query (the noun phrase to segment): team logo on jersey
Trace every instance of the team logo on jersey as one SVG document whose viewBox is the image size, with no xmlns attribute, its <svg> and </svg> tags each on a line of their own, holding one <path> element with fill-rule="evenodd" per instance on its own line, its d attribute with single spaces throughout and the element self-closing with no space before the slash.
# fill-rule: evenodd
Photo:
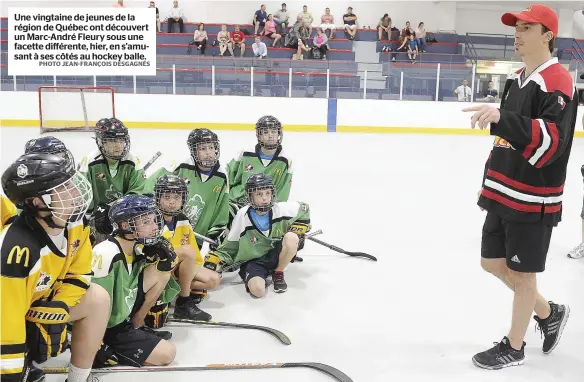
<svg viewBox="0 0 584 382">
<path fill-rule="evenodd" d="M 301 208 L 300 206 L 301 211 L 306 212 L 308 210 L 308 206 L 304 203 L 301 203 Z"/>
<path fill-rule="evenodd" d="M 502 138 L 497 136 L 495 139 L 494 144 L 495 147 L 508 148 L 515 150 L 511 144 L 506 140 Z"/>
<path fill-rule="evenodd" d="M 250 239 L 250 243 L 255 245 L 256 244 L 258 240 L 255 236 L 251 236 Z"/>
<path fill-rule="evenodd" d="M 247 172 L 251 172 L 253 170 L 253 166 L 250 164 L 248 164 L 244 166 L 244 170 Z"/>
<path fill-rule="evenodd" d="M 563 111 L 564 107 L 565 109 L 566 104 L 564 98 L 562 96 L 558 96 L 558 102 L 560 105 Z"/>
<path fill-rule="evenodd" d="M 99 173 L 96 173 L 96 178 L 101 181 L 105 181 L 105 173 L 101 172 L 97 172 Z"/>
<path fill-rule="evenodd" d="M 187 185 L 190 183 L 190 179 L 185 177 L 184 179 L 183 177 L 183 179 Z"/>
<path fill-rule="evenodd" d="M 187 205 L 185 209 L 185 213 L 191 222 L 193 226 L 195 226 L 202 213 L 205 206 L 205 202 L 203 200 L 202 195 L 196 194 L 187 201 Z"/>
<path fill-rule="evenodd" d="M 41 270 L 39 277 L 35 290 L 37 292 L 38 292 L 49 289 L 52 280 L 51 276 L 46 273 L 42 271 Z"/>
<path fill-rule="evenodd" d="M 221 186 L 218 185 L 214 187 L 213 191 L 217 193 L 220 193 L 221 191 Z"/>
<path fill-rule="evenodd" d="M 122 197 L 123 195 L 122 193 L 115 188 L 113 184 L 112 183 L 108 189 L 107 189 L 105 193 L 105 197 L 108 202 L 112 202 Z"/>
<path fill-rule="evenodd" d="M 183 238 L 181 240 L 181 245 L 188 245 L 189 239 L 189 235 L 190 234 L 186 233 L 184 235 L 183 233 Z"/>
<path fill-rule="evenodd" d="M 69 255 L 70 257 L 74 256 L 77 251 L 79 248 L 80 244 L 80 240 L 78 239 L 71 244 L 70 254 Z"/>
</svg>

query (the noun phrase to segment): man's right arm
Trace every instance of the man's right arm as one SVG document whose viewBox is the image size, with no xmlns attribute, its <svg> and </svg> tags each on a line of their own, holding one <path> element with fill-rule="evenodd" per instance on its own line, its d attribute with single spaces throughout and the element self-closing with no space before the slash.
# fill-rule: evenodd
<svg viewBox="0 0 584 382">
<path fill-rule="evenodd" d="M 0 374 L 2 381 L 19 381 L 25 365 L 26 323 L 25 318 L 32 295 L 31 284 L 35 285 L 39 273 L 38 269 L 31 275 L 31 271 L 40 260 L 40 253 L 38 248 L 24 244 L 24 240 L 20 239 L 17 231 L 10 227 L 0 238 L 1 267 L 0 274 L 1 308 L 0 357 Z"/>
</svg>

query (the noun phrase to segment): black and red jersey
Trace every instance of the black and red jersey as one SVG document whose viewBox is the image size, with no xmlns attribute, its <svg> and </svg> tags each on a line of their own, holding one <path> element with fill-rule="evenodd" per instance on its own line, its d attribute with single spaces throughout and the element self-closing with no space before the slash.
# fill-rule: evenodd
<svg viewBox="0 0 584 382">
<path fill-rule="evenodd" d="M 507 79 L 501 102 L 499 123 L 491 124 L 490 134 L 496 137 L 491 153 L 486 164 L 482 191 L 478 202 L 479 206 L 508 220 L 530 222 L 542 221 L 546 224 L 555 225 L 561 220 L 563 191 L 568 161 L 571 150 L 577 115 L 577 92 L 569 72 L 559 64 L 557 58 L 552 58 L 524 79 L 523 68 Z"/>
</svg>

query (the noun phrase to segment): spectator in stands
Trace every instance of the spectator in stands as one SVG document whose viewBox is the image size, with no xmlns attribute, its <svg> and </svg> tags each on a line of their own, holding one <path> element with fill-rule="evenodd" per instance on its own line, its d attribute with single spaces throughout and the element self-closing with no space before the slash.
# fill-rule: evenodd
<svg viewBox="0 0 584 382">
<path fill-rule="evenodd" d="M 310 49 L 306 41 L 307 40 L 299 39 L 298 40 L 297 52 L 293 55 L 292 59 L 295 60 L 303 60 L 304 57 L 303 54 L 304 51 L 309 51 Z"/>
<path fill-rule="evenodd" d="M 118 0 L 117 3 L 115 3 L 113 7 L 119 8 L 123 8 L 126 6 L 123 4 L 123 0 Z"/>
<path fill-rule="evenodd" d="M 327 44 L 328 40 L 327 36 L 321 28 L 317 28 L 316 33 L 316 34 L 313 39 L 313 46 L 319 49 L 321 56 L 322 60 L 326 60 L 327 58 L 327 54 L 328 48 Z"/>
<path fill-rule="evenodd" d="M 414 35 L 415 38 L 415 33 L 413 29 L 412 30 L 411 25 L 409 21 L 408 22 L 407 20 L 406 25 L 402 30 L 401 35 L 407 38 L 409 38 L 409 36 Z"/>
<path fill-rule="evenodd" d="M 418 45 L 417 41 L 412 34 L 409 36 L 408 49 L 408 56 L 411 62 L 415 63 L 418 52 Z"/>
<path fill-rule="evenodd" d="M 424 22 L 420 22 L 416 31 L 415 30 L 415 35 L 418 41 L 419 51 L 422 52 L 426 52 L 425 47 L 426 31 L 424 26 Z"/>
<path fill-rule="evenodd" d="M 306 41 L 310 34 L 310 30 L 304 25 L 301 17 L 297 15 L 297 20 L 293 26 L 288 36 L 289 40 L 287 42 L 286 46 L 296 48 L 297 46 L 296 42 L 293 41 L 296 39 L 300 41 L 301 39 L 304 45 L 308 45 Z"/>
<path fill-rule="evenodd" d="M 379 20 L 377 28 L 378 32 L 378 40 L 376 41 L 380 41 L 384 38 L 383 37 L 384 32 L 387 36 L 387 40 L 390 40 L 391 32 L 391 27 L 392 21 L 388 14 L 386 12 L 380 20 Z"/>
<path fill-rule="evenodd" d="M 273 15 L 269 14 L 267 18 L 267 20 L 265 24 L 264 33 L 265 36 L 274 40 L 272 46 L 273 48 L 278 42 L 282 36 L 276 32 L 276 24 L 274 20 L 273 19 Z"/>
<path fill-rule="evenodd" d="M 343 14 L 343 19 L 345 32 L 350 40 L 354 40 L 356 35 L 357 29 L 356 20 L 357 22 L 357 17 L 353 12 L 353 8 L 349 6 L 347 12 L 344 16 Z"/>
<path fill-rule="evenodd" d="M 226 24 L 222 24 L 221 26 L 221 30 L 217 35 L 217 42 L 219 45 L 220 52 L 218 56 L 222 57 L 227 49 L 230 42 L 230 35 L 228 31 L 227 32 L 227 28 Z M 232 55 L 234 54 L 231 51 Z"/>
<path fill-rule="evenodd" d="M 454 90 L 454 95 L 458 97 L 458 101 L 461 102 L 470 102 L 471 100 L 471 94 L 472 90 L 471 89 L 468 85 L 468 80 L 464 79 L 461 86 L 460 86 Z"/>
<path fill-rule="evenodd" d="M 234 56 L 234 49 L 238 47 L 240 48 L 240 57 L 243 57 L 245 50 L 245 37 L 244 33 L 240 31 L 239 25 L 235 25 L 234 31 L 230 35 L 230 41 L 228 45 L 228 49 L 232 56 Z"/>
<path fill-rule="evenodd" d="M 205 31 L 203 22 L 199 24 L 198 28 L 194 33 L 194 42 L 193 40 L 194 45 L 196 45 L 198 50 L 200 50 L 202 55 L 204 55 L 208 38 L 207 32 Z"/>
<path fill-rule="evenodd" d="M 286 3 L 282 3 L 281 8 L 274 15 L 274 20 L 276 23 L 280 28 L 280 34 L 286 34 L 289 23 L 289 15 L 287 11 L 287 7 Z"/>
<path fill-rule="evenodd" d="M 176 0 L 173 3 L 173 8 L 171 8 L 167 21 L 168 23 L 168 33 L 173 33 L 173 27 L 175 23 L 179 23 L 179 27 L 180 33 L 184 32 L 183 10 L 178 5 L 178 1 Z"/>
<path fill-rule="evenodd" d="M 493 81 L 489 81 L 488 85 L 488 89 L 487 89 L 483 92 L 483 96 L 487 102 L 495 102 L 495 101 L 498 96 L 498 92 L 495 88 L 494 90 L 494 85 Z"/>
<path fill-rule="evenodd" d="M 308 27 L 310 32 L 312 31 L 312 24 L 314 20 L 313 16 L 312 16 L 311 12 L 308 12 L 307 7 L 308 6 L 304 5 L 303 10 L 298 16 L 302 18 L 302 23 L 303 21 L 304 26 Z"/>
<path fill-rule="evenodd" d="M 327 29 L 330 30 L 330 34 L 329 38 L 332 39 L 334 38 L 335 27 L 334 22 L 334 16 L 330 14 L 330 9 L 327 7 L 325 10 L 325 15 L 324 13 L 321 17 L 321 23 L 320 27 L 325 34 Z"/>
<path fill-rule="evenodd" d="M 267 17 L 266 8 L 264 4 L 262 4 L 260 9 L 255 12 L 253 22 L 255 28 L 254 32 L 254 36 L 259 34 L 257 33 L 263 31 L 263 29 L 267 20 Z M 262 28 L 261 31 L 260 31 L 260 27 Z"/>
<path fill-rule="evenodd" d="M 396 57 L 399 52 L 405 51 L 408 49 L 407 44 L 408 46 L 409 39 L 404 35 L 402 36 L 400 36 L 400 44 L 398 48 L 391 54 L 392 58 L 392 61 L 396 61 Z"/>
<path fill-rule="evenodd" d="M 262 42 L 260 37 L 259 35 L 255 37 L 255 41 L 252 45 L 252 49 L 255 57 L 258 58 L 267 58 L 267 54 L 268 52 L 266 44 Z"/>
<path fill-rule="evenodd" d="M 150 1 L 149 6 L 149 8 L 155 8 L 156 10 L 156 18 L 157 32 L 160 32 L 160 17 L 158 8 L 155 6 L 155 2 L 154 1 Z"/>
</svg>

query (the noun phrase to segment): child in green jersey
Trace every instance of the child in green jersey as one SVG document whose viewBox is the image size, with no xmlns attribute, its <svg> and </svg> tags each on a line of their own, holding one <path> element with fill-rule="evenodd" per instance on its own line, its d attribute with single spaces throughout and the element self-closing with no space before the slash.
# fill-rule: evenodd
<svg viewBox="0 0 584 382">
<path fill-rule="evenodd" d="M 219 139 L 215 133 L 207 129 L 194 129 L 189 135 L 187 143 L 190 152 L 190 156 L 181 162 L 173 162 L 167 167 L 163 167 L 151 175 L 148 180 L 148 189 L 154 189 L 157 179 L 164 174 L 173 173 L 185 180 L 188 190 L 188 198 L 183 212 L 191 222 L 194 232 L 208 237 L 215 240 L 221 240 L 227 227 L 229 215 L 229 185 L 227 173 L 219 164 L 220 148 Z M 203 242 L 197 239 L 197 246 L 202 247 Z"/>
<path fill-rule="evenodd" d="M 292 180 L 292 161 L 282 148 L 282 141 L 283 137 L 282 126 L 278 119 L 270 115 L 260 117 L 255 126 L 256 130 L 257 144 L 253 150 L 244 150 L 226 166 L 230 182 L 229 201 L 241 207 L 248 203 L 244 188 L 247 180 L 251 174 L 263 173 L 269 176 L 273 181 L 276 193 L 275 197 L 277 201 L 288 201 Z"/>
<path fill-rule="evenodd" d="M 221 245 L 215 250 L 208 253 L 206 258 L 205 267 L 218 271 L 226 265 L 233 269 L 240 266 L 239 276 L 245 281 L 246 289 L 253 297 L 261 297 L 265 295 L 266 278 L 272 273 L 274 292 L 281 293 L 287 291 L 287 284 L 284 279 L 284 270 L 296 255 L 298 248 L 304 240 L 304 236 L 310 229 L 310 214 L 308 204 L 301 202 L 276 202 L 275 197 L 275 188 L 271 179 L 266 174 L 254 174 L 248 178 L 245 186 L 245 190 L 250 204 L 238 210 L 228 235 Z"/>
<path fill-rule="evenodd" d="M 153 199 L 143 195 L 127 195 L 113 203 L 109 211 L 109 216 L 114 228 L 113 234 L 93 248 L 92 270 L 94 274 L 92 281 L 105 289 L 110 297 L 110 315 L 103 341 L 106 346 L 102 346 L 95 359 L 107 359 L 107 365 L 122 364 L 139 367 L 146 364 L 158 366 L 167 365 L 173 361 L 176 353 L 176 347 L 167 340 L 171 336 L 170 332 L 156 332 L 143 326 L 146 316 L 158 298 L 164 303 L 171 302 L 181 289 L 172 274 L 177 262 L 177 257 L 170 242 L 162 237 L 162 217 Z M 107 350 L 110 354 L 104 355 Z M 98 364 L 94 367 L 104 366 Z"/>
<path fill-rule="evenodd" d="M 106 239 L 106 235 L 111 233 L 111 226 L 107 217 L 109 206 L 116 200 L 125 195 L 132 194 L 143 194 L 145 183 L 145 174 L 137 156 L 130 152 L 130 139 L 128 131 L 123 122 L 115 118 L 104 118 L 96 123 L 95 133 L 97 148 L 84 158 L 80 165 L 80 172 L 84 173 L 91 184 L 93 192 L 93 201 L 88 211 L 91 215 L 90 224 L 96 236 L 96 244 Z"/>
</svg>

